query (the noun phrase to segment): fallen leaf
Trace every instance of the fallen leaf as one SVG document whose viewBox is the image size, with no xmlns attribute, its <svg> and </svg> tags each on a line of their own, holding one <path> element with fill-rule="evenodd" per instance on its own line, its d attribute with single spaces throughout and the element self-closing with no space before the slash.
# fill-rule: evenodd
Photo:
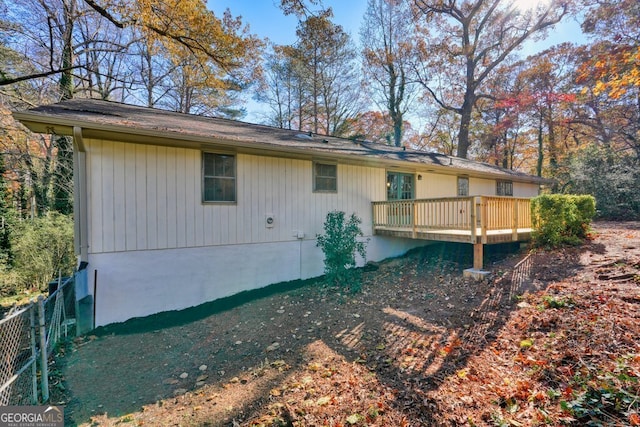
<svg viewBox="0 0 640 427">
<path fill-rule="evenodd" d="M 533 345 L 533 340 L 531 339 L 525 339 L 521 341 L 520 342 L 520 348 L 524 349 L 528 349 L 532 347 Z"/>
<path fill-rule="evenodd" d="M 362 418 L 362 416 L 358 414 L 353 414 L 349 416 L 346 418 L 347 423 L 352 424 L 350 425 L 357 424 Z"/>
<path fill-rule="evenodd" d="M 319 406 L 324 406 L 330 403 L 331 399 L 329 396 L 325 396 L 320 398 L 316 401 L 316 405 Z"/>
</svg>

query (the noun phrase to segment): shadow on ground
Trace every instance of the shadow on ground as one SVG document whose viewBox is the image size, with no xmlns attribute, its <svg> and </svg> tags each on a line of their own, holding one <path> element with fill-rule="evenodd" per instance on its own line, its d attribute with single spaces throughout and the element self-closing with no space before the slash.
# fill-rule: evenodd
<svg viewBox="0 0 640 427">
<path fill-rule="evenodd" d="M 549 281 L 561 279 L 557 274 L 574 275 L 576 270 L 549 267 L 549 275 L 539 268 L 532 274 L 537 254 L 527 255 L 511 245 L 488 246 L 485 254 L 486 266 L 495 271 L 492 280 L 473 282 L 462 279 L 462 268 L 473 263 L 471 245 L 442 243 L 415 250 L 402 258 L 385 261 L 374 271 L 363 273 L 363 290 L 356 295 L 325 285 L 320 280 L 280 284 L 178 312 L 164 313 L 100 329 L 74 347 L 59 364 L 65 391 L 59 398 L 66 404 L 67 425 L 87 423 L 94 419 L 99 425 L 143 419 L 146 426 L 165 423 L 169 408 L 175 408 L 171 414 L 173 422 L 184 416 L 189 425 L 227 426 L 235 420 L 241 424 L 265 414 L 268 404 L 278 400 L 271 391 L 280 387 L 294 372 L 306 369 L 313 358 L 310 349 L 320 343 L 337 357 L 363 366 L 381 386 L 394 391 L 394 401 L 388 403 L 396 413 L 421 425 L 432 423 L 438 404 L 427 397 L 427 393 L 438 388 L 444 379 L 466 367 L 469 357 L 490 346 L 517 303 L 518 296 L 544 287 Z M 180 406 L 180 402 L 192 398 L 207 408 L 194 412 Z M 557 260 L 567 266 L 579 265 L 580 252 L 576 251 L 572 259 Z M 282 417 L 284 425 L 290 425 L 296 414 Z M 590 251 L 604 250 L 591 245 Z"/>
</svg>

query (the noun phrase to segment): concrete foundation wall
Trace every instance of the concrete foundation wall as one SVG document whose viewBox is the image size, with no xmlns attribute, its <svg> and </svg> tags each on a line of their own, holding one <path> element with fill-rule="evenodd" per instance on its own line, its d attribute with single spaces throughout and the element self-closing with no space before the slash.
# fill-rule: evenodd
<svg viewBox="0 0 640 427">
<path fill-rule="evenodd" d="M 89 289 L 92 295 L 95 283 L 96 327 L 165 311 L 183 309 L 232 295 L 243 291 L 255 289 L 279 282 L 316 277 L 323 274 L 324 265 L 322 251 L 315 246 L 315 240 L 301 240 L 296 241 L 173 249 L 90 254 Z M 367 246 L 367 259 L 376 261 L 401 255 L 412 248 L 426 244 L 425 242 L 376 236 L 371 236 Z"/>
</svg>

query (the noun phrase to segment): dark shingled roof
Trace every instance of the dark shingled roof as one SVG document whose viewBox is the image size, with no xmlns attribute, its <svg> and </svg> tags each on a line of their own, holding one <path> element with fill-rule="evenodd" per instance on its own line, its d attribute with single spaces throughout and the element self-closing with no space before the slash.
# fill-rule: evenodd
<svg viewBox="0 0 640 427">
<path fill-rule="evenodd" d="M 317 156 L 364 159 L 395 162 L 409 162 L 415 167 L 423 166 L 444 167 L 468 174 L 490 175 L 499 178 L 545 184 L 547 180 L 520 172 L 501 168 L 488 164 L 440 154 L 385 145 L 359 140 L 354 140 L 307 133 L 219 118 L 185 114 L 107 101 L 88 99 L 72 99 L 55 104 L 41 106 L 22 112 L 13 113 L 17 119 L 29 124 L 34 123 L 62 126 L 79 126 L 85 129 L 99 128 L 104 131 L 111 131 L 120 133 L 137 134 L 161 133 L 168 138 L 201 141 L 205 138 L 213 143 L 217 141 L 235 142 L 244 146 L 251 145 L 253 149 L 305 151 Z"/>
</svg>

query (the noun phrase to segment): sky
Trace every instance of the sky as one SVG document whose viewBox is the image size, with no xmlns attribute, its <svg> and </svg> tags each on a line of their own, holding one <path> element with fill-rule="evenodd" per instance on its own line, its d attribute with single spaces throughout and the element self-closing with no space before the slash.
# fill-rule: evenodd
<svg viewBox="0 0 640 427">
<path fill-rule="evenodd" d="M 233 16 L 241 16 L 244 23 L 250 25 L 251 32 L 262 38 L 267 37 L 276 44 L 290 44 L 294 42 L 297 20 L 296 16 L 284 16 L 279 7 L 279 0 L 208 0 L 208 7 L 220 16 L 228 7 Z M 352 37 L 355 43 L 359 43 L 359 31 L 367 4 L 367 0 L 324 0 L 323 4 L 327 7 L 332 7 L 334 14 L 333 22 L 342 26 Z M 544 41 L 527 46 L 526 49 L 532 53 L 565 41 L 574 41 L 579 42 L 583 40 L 578 23 L 569 19 L 559 25 L 549 33 L 549 37 Z M 514 0 L 520 5 L 534 4 L 535 0 Z"/>
<path fill-rule="evenodd" d="M 224 11 L 229 8 L 233 16 L 242 16 L 242 21 L 250 26 L 251 32 L 262 38 L 267 37 L 275 44 L 292 44 L 295 40 L 295 33 L 298 19 L 294 16 L 285 16 L 279 7 L 280 0 L 208 0 L 208 6 L 217 16 L 221 16 Z M 334 16 L 333 22 L 342 26 L 352 37 L 355 42 L 359 41 L 359 29 L 367 4 L 367 0 L 323 0 L 324 6 L 333 8 Z"/>
<path fill-rule="evenodd" d="M 267 38 L 272 42 L 280 45 L 293 44 L 296 38 L 295 34 L 298 21 L 295 16 L 285 16 L 279 7 L 280 0 L 208 0 L 208 7 L 218 16 L 222 16 L 223 12 L 228 8 L 233 16 L 241 16 L 244 24 L 249 24 L 251 33 L 256 35 L 260 38 Z M 334 14 L 333 22 L 342 26 L 349 33 L 356 44 L 360 43 L 359 31 L 367 5 L 367 0 L 323 0 L 324 7 L 332 7 Z M 567 19 L 548 32 L 548 37 L 544 40 L 536 42 L 529 42 L 524 45 L 521 53 L 523 57 L 531 55 L 557 44 L 564 42 L 585 43 L 579 24 L 573 19 Z M 244 120 L 251 122 L 259 122 L 264 114 L 264 107 L 254 101 L 250 100 L 246 106 L 248 113 Z M 515 0 L 518 4 L 525 5 L 533 4 L 536 0 Z"/>
</svg>

